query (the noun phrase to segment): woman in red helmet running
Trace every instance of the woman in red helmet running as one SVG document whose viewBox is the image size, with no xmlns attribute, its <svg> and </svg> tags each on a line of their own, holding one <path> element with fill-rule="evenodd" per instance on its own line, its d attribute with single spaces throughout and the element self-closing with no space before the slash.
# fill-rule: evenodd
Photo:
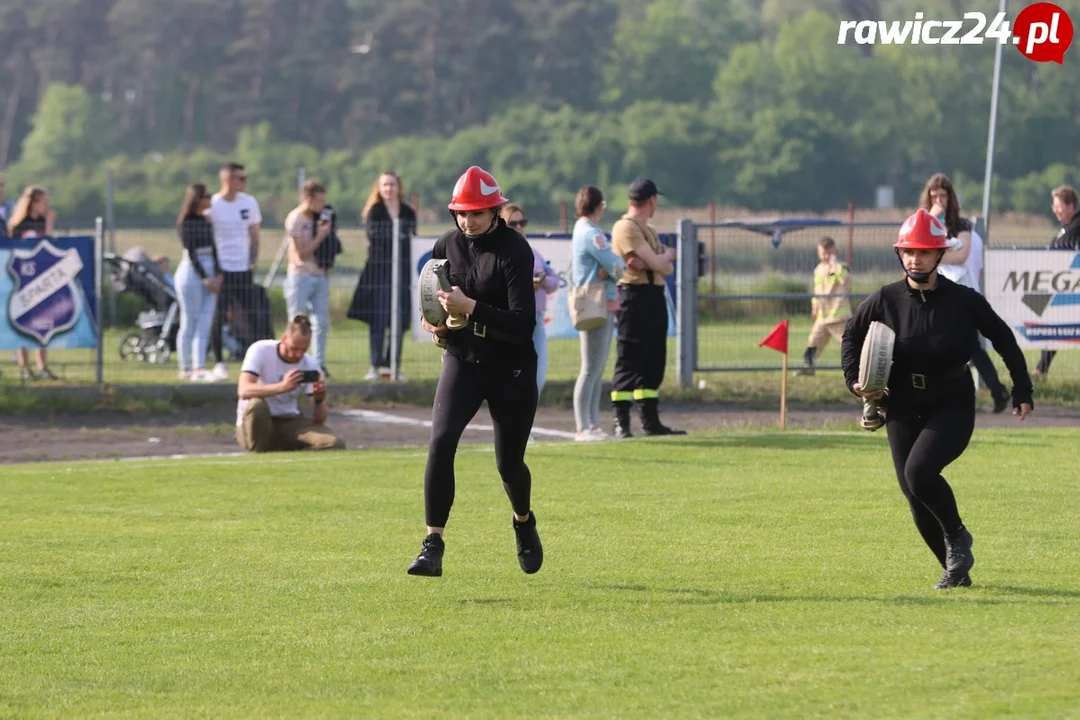
<svg viewBox="0 0 1080 720">
<path fill-rule="evenodd" d="M 1003 358 L 1011 376 L 1013 413 L 1022 420 L 1033 410 L 1032 385 L 1025 361 L 1011 329 L 978 293 L 938 275 L 937 268 L 947 247 L 946 226 L 922 208 L 905 220 L 894 246 L 906 278 L 883 287 L 862 302 L 846 326 L 842 342 L 842 364 L 848 389 L 864 398 L 881 398 L 883 394 L 862 392 L 858 380 L 861 349 L 872 320 L 882 322 L 895 332 L 894 356 L 888 386 L 885 423 L 898 482 L 910 506 L 916 527 L 944 569 L 944 576 L 934 587 L 940 589 L 971 585 L 969 571 L 974 563 L 972 537 L 961 520 L 953 492 L 941 471 L 963 453 L 974 430 L 975 388 L 967 366 L 973 349 L 970 340 L 975 331 L 981 332 Z"/>
<path fill-rule="evenodd" d="M 455 496 L 454 459 L 461 434 L 486 399 L 494 427 L 496 465 L 512 508 L 519 564 L 526 573 L 536 573 L 542 565 L 543 553 L 530 503 L 531 475 L 524 458 L 537 406 L 537 358 L 532 339 L 536 321 L 532 247 L 499 217 L 499 210 L 507 201 L 493 175 L 473 165 L 458 179 L 449 208 L 457 226 L 435 241 L 432 258 L 448 260 L 452 291 L 437 293 L 447 313 L 467 316 L 465 327 L 432 326 L 424 320 L 423 325 L 445 348 L 442 371 L 434 399 L 432 431 L 424 487 L 427 533 L 418 556 L 407 569 L 411 575 L 441 576 L 444 549 L 443 534 Z"/>
</svg>

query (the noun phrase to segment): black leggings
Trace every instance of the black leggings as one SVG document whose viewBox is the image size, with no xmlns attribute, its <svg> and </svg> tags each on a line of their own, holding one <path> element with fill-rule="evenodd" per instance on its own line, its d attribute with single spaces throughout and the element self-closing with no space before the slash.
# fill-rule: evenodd
<svg viewBox="0 0 1080 720">
<path fill-rule="evenodd" d="M 916 528 L 944 568 L 946 559 L 944 534 L 954 534 L 963 526 L 952 489 L 941 474 L 942 470 L 961 455 L 966 448 L 973 432 L 975 415 L 973 404 L 961 400 L 959 404 L 951 404 L 927 410 L 922 415 L 898 409 L 889 411 L 886 427 L 897 477 L 902 491 L 909 503 Z"/>
<path fill-rule="evenodd" d="M 425 475 L 425 502 L 426 524 L 430 527 L 445 527 L 454 500 L 455 488 L 454 460 L 461 435 L 486 398 L 493 423 L 496 466 L 514 512 L 523 517 L 530 512 L 531 475 L 524 458 L 538 402 L 535 359 L 519 368 L 465 362 L 449 354 L 443 356 L 443 368 L 434 399 L 432 432 Z"/>
</svg>

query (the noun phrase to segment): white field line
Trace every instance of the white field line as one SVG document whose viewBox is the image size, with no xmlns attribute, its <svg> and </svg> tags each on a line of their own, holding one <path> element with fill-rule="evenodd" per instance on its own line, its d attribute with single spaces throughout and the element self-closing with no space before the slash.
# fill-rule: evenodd
<svg viewBox="0 0 1080 720">
<path fill-rule="evenodd" d="M 394 424 L 430 428 L 433 422 L 429 420 L 423 420 L 395 414 L 377 411 L 358 409 L 337 411 L 335 415 L 345 416 L 356 420 L 386 424 Z M 572 432 L 546 428 L 534 427 L 531 432 L 535 436 L 546 436 L 567 439 L 573 439 L 576 435 Z M 494 430 L 492 425 L 473 422 L 467 426 L 466 430 L 490 432 Z"/>
</svg>

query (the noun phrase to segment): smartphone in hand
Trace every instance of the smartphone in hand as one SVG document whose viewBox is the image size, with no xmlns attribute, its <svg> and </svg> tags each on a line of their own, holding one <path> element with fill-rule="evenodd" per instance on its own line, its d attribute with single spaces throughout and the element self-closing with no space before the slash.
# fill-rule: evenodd
<svg viewBox="0 0 1080 720">
<path fill-rule="evenodd" d="M 321 374 L 318 370 L 307 370 L 303 371 L 302 378 L 302 382 L 307 383 L 319 382 Z"/>
</svg>

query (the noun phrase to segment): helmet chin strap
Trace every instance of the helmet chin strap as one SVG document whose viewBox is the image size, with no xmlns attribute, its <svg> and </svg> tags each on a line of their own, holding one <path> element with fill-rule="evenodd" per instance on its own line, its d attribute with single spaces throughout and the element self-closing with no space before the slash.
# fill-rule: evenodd
<svg viewBox="0 0 1080 720">
<path fill-rule="evenodd" d="M 470 241 L 474 241 L 491 232 L 498 225 L 498 213 L 493 211 L 492 221 L 488 228 L 484 232 L 477 234 L 470 234 L 465 231 L 460 224 L 459 219 L 456 213 L 454 214 L 455 224 L 458 230 Z"/>
<path fill-rule="evenodd" d="M 938 260 L 930 271 L 924 273 L 909 270 L 904 264 L 900 255 L 900 251 L 898 248 L 896 252 L 898 259 L 907 277 L 914 282 L 922 284 L 927 283 L 934 272 L 939 266 L 944 255 L 944 250 L 939 255 Z"/>
</svg>

